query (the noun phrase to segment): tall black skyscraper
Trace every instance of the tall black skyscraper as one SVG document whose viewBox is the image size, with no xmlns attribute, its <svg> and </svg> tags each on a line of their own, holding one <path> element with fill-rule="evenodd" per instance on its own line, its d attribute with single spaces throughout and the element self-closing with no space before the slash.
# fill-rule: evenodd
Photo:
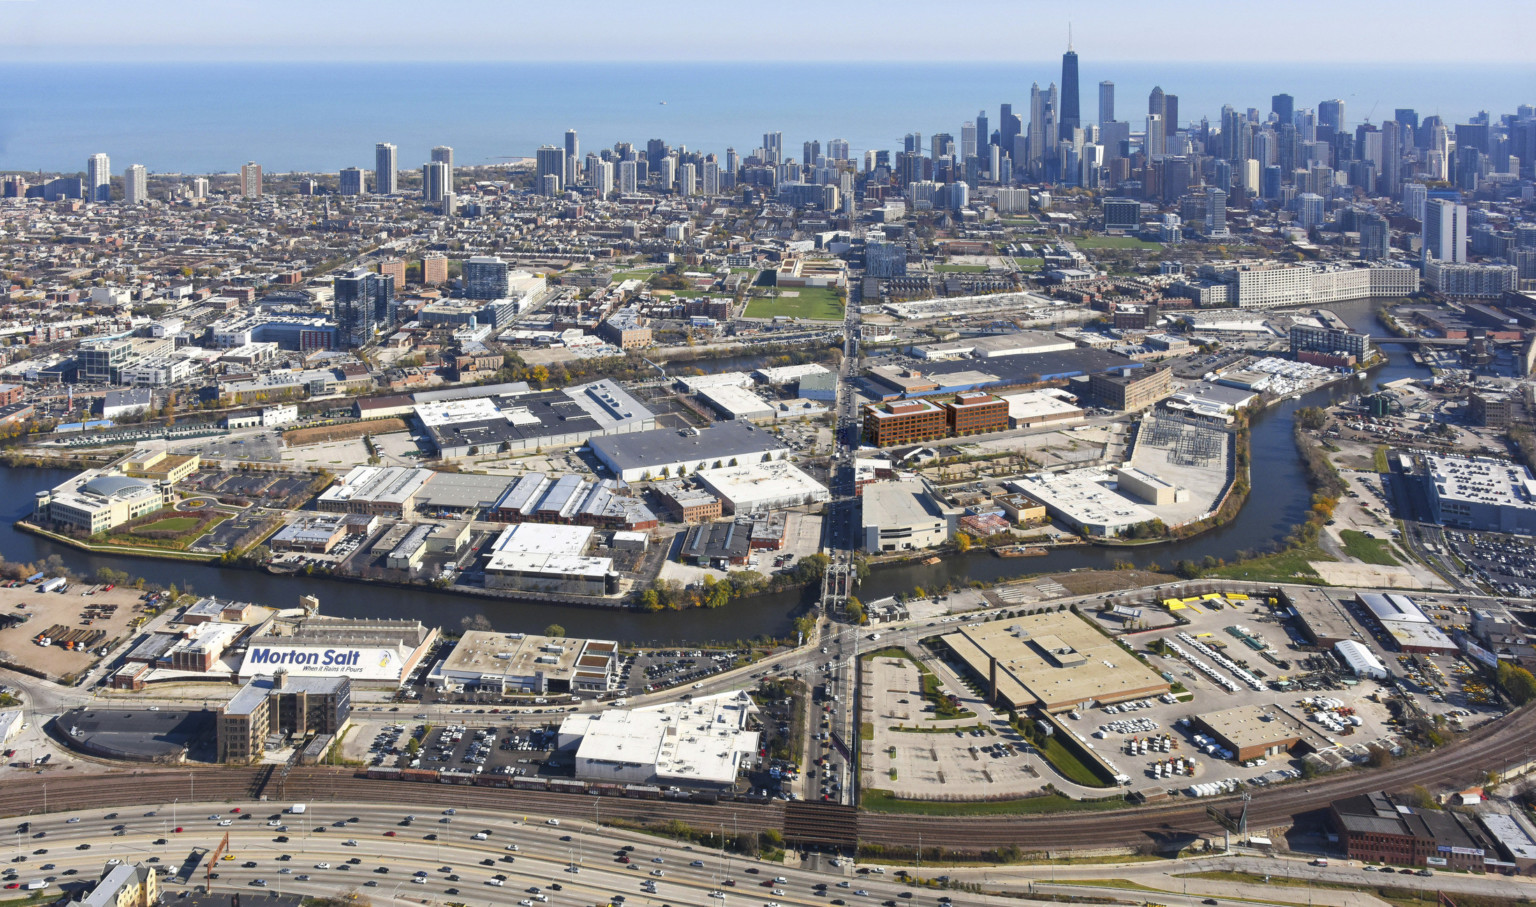
<svg viewBox="0 0 1536 907">
<path fill-rule="evenodd" d="M 1280 124 L 1294 123 L 1294 99 L 1291 95 L 1282 93 L 1272 96 L 1272 111 L 1276 116 Z"/>
<path fill-rule="evenodd" d="M 1078 58 L 1072 49 L 1069 35 L 1069 48 L 1064 54 L 1062 60 L 1062 78 L 1061 103 L 1059 119 L 1059 138 L 1071 140 L 1074 130 L 1081 127 L 1079 96 Z"/>
</svg>

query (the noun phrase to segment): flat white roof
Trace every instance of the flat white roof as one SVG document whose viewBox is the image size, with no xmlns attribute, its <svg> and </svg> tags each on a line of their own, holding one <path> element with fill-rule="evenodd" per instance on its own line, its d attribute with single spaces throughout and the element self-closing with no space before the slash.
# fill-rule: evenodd
<svg viewBox="0 0 1536 907">
<path fill-rule="evenodd" d="M 1111 528 L 1122 528 L 1157 519 L 1156 514 L 1111 487 L 1115 480 L 1107 469 L 1094 467 L 1051 474 L 1032 474 L 1011 483 L 1014 490 L 1023 492 L 1078 523 Z"/>
<path fill-rule="evenodd" d="M 803 497 L 810 501 L 830 501 L 830 494 L 827 489 L 789 461 L 778 460 L 767 463 L 752 463 L 730 467 L 701 470 L 696 475 L 713 493 L 733 503 L 738 510 L 755 502 L 784 500 L 788 498 Z"/>
<path fill-rule="evenodd" d="M 1424 459 L 1440 498 L 1499 506 L 1536 507 L 1536 480 L 1526 468 L 1510 461 L 1490 458 L 1475 458 L 1426 454 Z"/>
<path fill-rule="evenodd" d="M 747 717 L 756 709 L 746 691 L 737 691 L 633 710 L 608 709 L 596 716 L 570 716 L 562 723 L 561 734 L 581 734 L 576 756 L 578 763 L 588 761 L 654 766 L 658 780 L 682 784 L 730 785 L 735 779 L 743 760 L 758 751 L 759 733 L 746 730 Z"/>
<path fill-rule="evenodd" d="M 1063 398 L 1061 392 L 1050 390 L 1040 390 L 1016 394 L 1000 396 L 1008 404 L 1009 418 L 1017 420 L 1024 420 L 1052 415 L 1061 415 L 1082 414 L 1082 409 Z"/>
<path fill-rule="evenodd" d="M 321 496 L 321 501 L 380 501 L 400 504 L 412 496 L 433 477 L 434 473 L 428 470 L 403 467 L 387 467 L 357 466 L 348 472 L 339 483 L 326 490 Z"/>
<path fill-rule="evenodd" d="M 504 530 L 492 544 L 492 550 L 497 553 L 516 553 L 575 556 L 585 551 L 594 533 L 594 528 L 587 526 L 573 526 L 556 524 L 524 523 L 511 526 Z"/>
<path fill-rule="evenodd" d="M 487 397 L 477 398 L 436 401 L 417 404 L 415 410 L 417 417 L 428 427 L 496 419 L 501 415 L 493 400 Z"/>
</svg>

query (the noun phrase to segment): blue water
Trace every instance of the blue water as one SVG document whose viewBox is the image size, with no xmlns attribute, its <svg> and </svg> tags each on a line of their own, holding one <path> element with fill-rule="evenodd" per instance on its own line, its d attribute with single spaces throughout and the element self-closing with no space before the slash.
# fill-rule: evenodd
<svg viewBox="0 0 1536 907">
<path fill-rule="evenodd" d="M 804 64 L 537 63 L 395 64 L 0 64 L 0 170 L 78 171 L 92 152 L 108 152 L 114 172 L 138 162 L 155 172 L 233 172 L 246 160 L 257 160 L 270 172 L 372 167 L 374 142 L 395 142 L 402 169 L 420 165 L 434 144 L 453 145 L 459 162 L 478 165 L 531 156 L 541 143 L 560 144 L 566 128 L 579 130 L 584 150 L 655 138 L 701 150 L 751 152 L 766 131 L 783 131 L 786 151 L 798 157 L 801 141 L 846 138 L 857 156 L 867 149 L 899 150 L 907 132 L 960 134 L 960 125 L 984 108 L 995 130 L 1002 101 L 1027 116 L 1030 82 L 1060 81 L 1059 63 L 979 64 Z M 1294 94 L 1298 109 L 1332 97 L 1345 99 L 1348 124 L 1391 118 L 1395 107 L 1412 107 L 1456 123 L 1485 108 L 1496 116 L 1536 100 L 1536 65 L 1496 67 L 1097 63 L 1087 56 L 1080 63 L 1082 118 L 1097 121 L 1097 82 L 1116 81 L 1118 117 L 1140 127 L 1153 84 L 1180 97 L 1180 123 L 1219 119 L 1222 104 L 1268 113 L 1272 93 Z"/>
</svg>

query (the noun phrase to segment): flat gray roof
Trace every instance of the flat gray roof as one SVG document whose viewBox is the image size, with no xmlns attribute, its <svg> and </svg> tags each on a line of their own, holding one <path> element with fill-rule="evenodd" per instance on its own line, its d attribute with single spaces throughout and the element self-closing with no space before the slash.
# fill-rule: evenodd
<svg viewBox="0 0 1536 907">
<path fill-rule="evenodd" d="M 783 442 L 770 432 L 739 421 L 713 423 L 700 430 L 657 429 L 614 436 L 595 437 L 587 442 L 605 461 L 621 470 L 656 464 L 731 457 L 776 450 L 784 447 Z"/>
<path fill-rule="evenodd" d="M 511 477 L 449 473 L 438 473 L 417 496 L 417 507 L 427 509 L 438 507 L 457 509 L 484 508 L 492 507 L 514 481 Z"/>
</svg>

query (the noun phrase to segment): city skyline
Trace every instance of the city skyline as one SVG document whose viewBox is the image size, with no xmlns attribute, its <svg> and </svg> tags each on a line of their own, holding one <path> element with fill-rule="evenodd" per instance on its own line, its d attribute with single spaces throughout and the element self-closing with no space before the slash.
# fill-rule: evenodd
<svg viewBox="0 0 1536 907">
<path fill-rule="evenodd" d="M 139 6 L 90 0 L 54 4 L 22 0 L 0 3 L 0 21 L 13 59 L 104 61 L 244 60 L 441 61 L 446 47 L 455 60 L 688 60 L 1016 61 L 1019 41 L 956 50 L 961 41 L 972 42 L 977 21 L 1014 22 L 1032 57 L 1066 45 L 1074 12 L 1054 4 L 1016 4 L 990 0 L 968 4 L 966 16 L 936 17 L 913 30 L 899 10 L 908 4 L 859 0 L 840 11 L 860 29 L 802 29 L 793 40 L 754 42 L 754 49 L 743 54 L 740 30 L 757 24 L 747 12 L 688 3 L 661 28 L 647 8 L 601 0 L 571 41 L 508 42 L 516 35 L 557 35 L 570 26 L 555 8 L 495 5 L 467 0 L 439 7 L 437 16 L 421 18 L 415 5 L 389 0 L 365 4 L 352 0 L 317 5 L 275 0 L 257 6 L 249 3 L 206 4 L 183 0 L 160 0 L 152 17 Z M 1077 50 L 1102 61 L 1259 62 L 1432 62 L 1527 63 L 1530 56 L 1521 39 L 1536 21 L 1531 8 L 1508 0 L 1464 0 L 1453 17 L 1427 1 L 1395 4 L 1387 15 L 1381 7 L 1300 0 L 1285 7 L 1288 22 L 1327 21 L 1329 28 L 1308 30 L 1306 41 L 1242 42 L 1240 35 L 1266 36 L 1274 29 L 1273 9 L 1205 0 L 1153 5 L 1120 2 L 1100 4 L 1090 19 L 1077 9 Z M 791 0 L 776 9 L 777 22 L 824 14 L 822 6 Z M 1147 35 L 1176 21 L 1182 38 L 1178 43 L 1148 42 Z M 342 32 L 355 38 L 338 47 L 331 37 Z M 1493 21 L 1508 23 L 1508 28 L 1487 29 Z"/>
</svg>

